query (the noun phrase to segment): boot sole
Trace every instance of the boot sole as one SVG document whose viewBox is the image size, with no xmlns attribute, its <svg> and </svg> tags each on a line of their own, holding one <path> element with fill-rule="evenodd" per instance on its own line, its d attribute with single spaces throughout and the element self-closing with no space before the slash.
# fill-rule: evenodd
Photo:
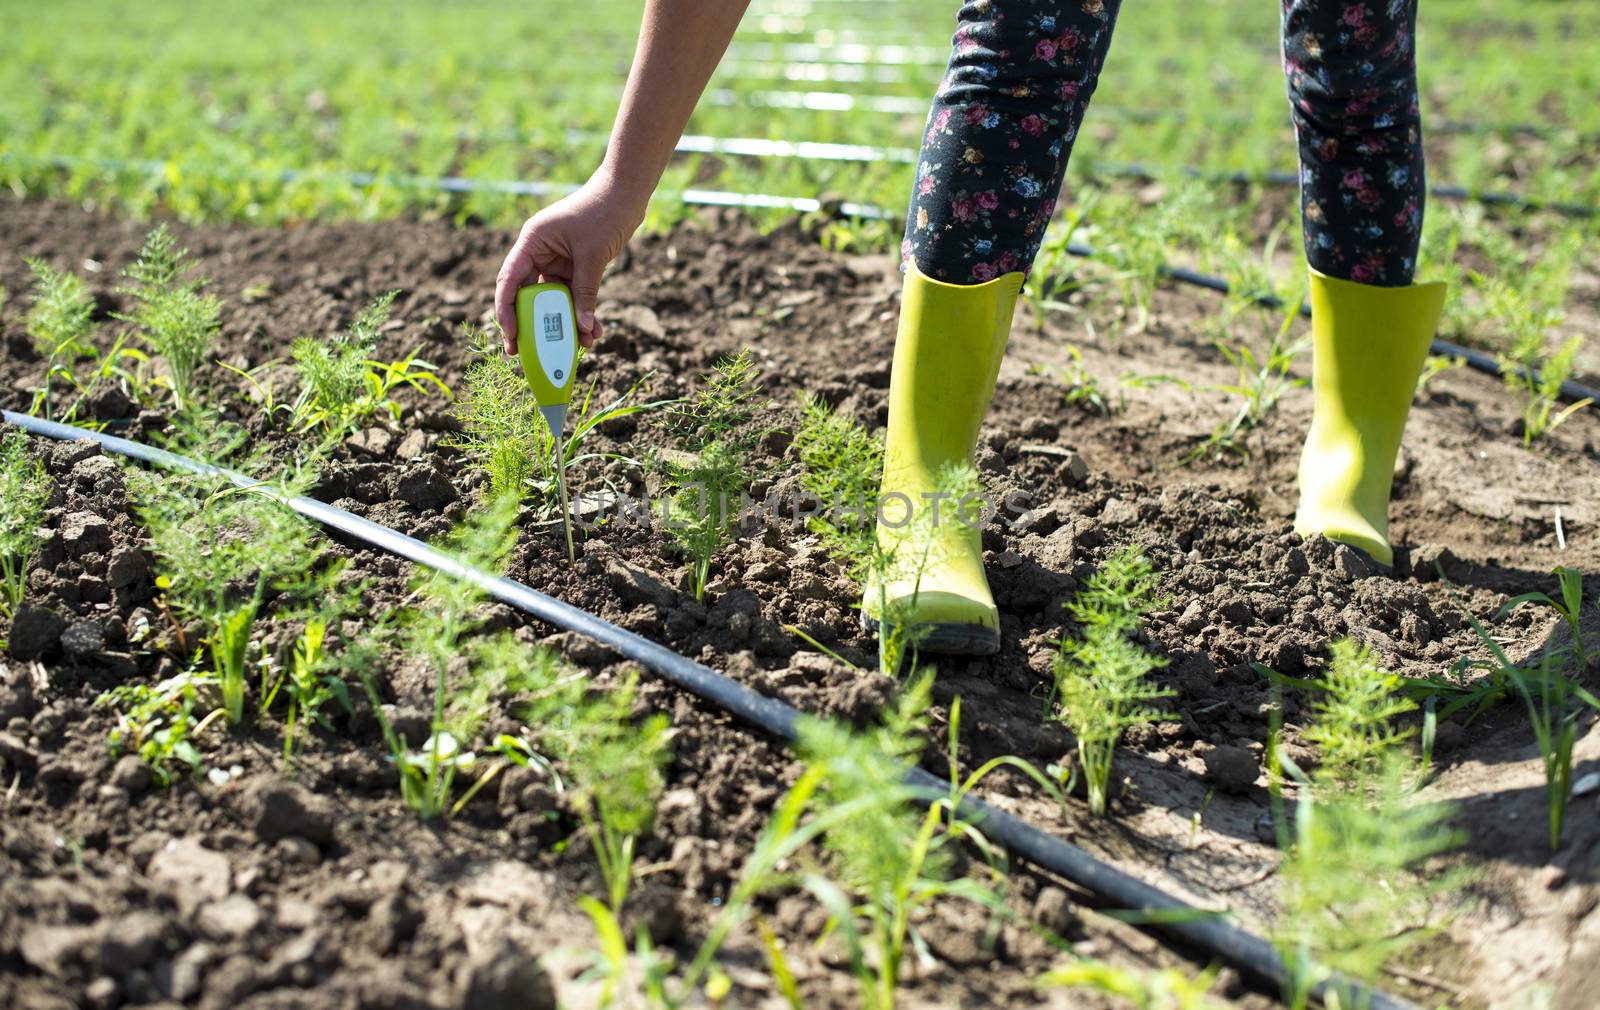
<svg viewBox="0 0 1600 1010">
<path fill-rule="evenodd" d="M 981 625 L 952 623 L 929 623 L 918 627 L 926 629 L 917 644 L 917 651 L 946 655 L 987 656 L 998 654 L 1000 648 L 1000 635 L 998 630 Z M 880 623 L 863 612 L 860 616 L 860 626 L 866 633 L 879 634 Z"/>
</svg>

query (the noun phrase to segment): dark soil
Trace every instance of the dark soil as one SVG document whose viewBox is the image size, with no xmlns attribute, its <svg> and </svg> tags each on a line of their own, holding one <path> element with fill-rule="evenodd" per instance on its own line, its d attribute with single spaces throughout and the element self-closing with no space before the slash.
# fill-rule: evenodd
<svg viewBox="0 0 1600 1010">
<path fill-rule="evenodd" d="M 1351 634 L 1403 676 L 1433 676 L 1484 652 L 1465 617 L 1486 622 L 1514 659 L 1534 653 L 1563 632 L 1531 607 L 1492 621 L 1510 595 L 1553 588 L 1552 565 L 1600 572 L 1600 422 L 1583 413 L 1530 451 L 1512 431 L 1517 409 L 1495 379 L 1459 370 L 1438 378 L 1414 409 L 1395 487 L 1396 576 L 1374 574 L 1353 551 L 1291 532 L 1296 456 L 1310 396 L 1295 389 L 1244 443 L 1249 455 L 1182 461 L 1236 405 L 1216 388 L 1234 377 L 1207 337 L 1219 305 L 1204 291 L 1160 290 L 1147 328 L 1132 334 L 1114 298 L 1085 298 L 1072 314 L 1020 315 L 978 462 L 994 496 L 1025 495 L 1029 517 L 984 533 L 1005 639 L 1000 656 L 939 664 L 934 739 L 959 696 L 964 767 L 1010 753 L 1043 765 L 1069 756 L 1072 736 L 1042 715 L 1055 639 L 1071 629 L 1063 605 L 1114 549 L 1138 543 L 1158 567 L 1167 603 L 1147 624 L 1178 717 L 1127 740 L 1113 818 L 1055 806 L 1024 778 L 993 777 L 983 795 L 1151 881 L 1261 929 L 1272 915 L 1276 858 L 1262 758 L 1275 696 L 1253 662 L 1296 678 L 1321 668 L 1331 639 Z M 507 775 L 447 824 L 421 825 L 402 804 L 370 709 L 313 738 L 290 783 L 278 774 L 282 726 L 201 735 L 202 775 L 161 790 L 136 761 L 108 756 L 112 713 L 92 702 L 110 686 L 156 680 L 180 668 L 120 468 L 90 445 L 37 443 L 54 485 L 47 540 L 0 666 L 0 1001 L 6 1007 L 489 1008 L 593 1004 L 599 990 L 579 978 L 593 933 L 574 898 L 601 890 L 586 845 L 561 846 L 576 820 L 539 781 Z M 750 346 L 763 373 L 774 431 L 793 431 L 798 393 L 812 392 L 873 427 L 883 423 L 899 285 L 890 259 L 831 255 L 794 227 L 763 236 L 736 217 L 713 217 L 634 242 L 609 278 L 601 311 L 608 334 L 584 367 L 605 400 L 645 378 L 648 398 L 683 395 L 719 356 Z M 892 694 L 892 682 L 823 657 L 784 629 L 793 624 L 847 659 L 871 666 L 875 646 L 856 626 L 856 590 L 804 531 L 774 519 L 719 556 L 704 604 L 682 593 L 687 567 L 659 529 L 607 528 L 581 541 L 578 565 L 568 566 L 557 526 L 529 523 L 509 574 L 810 711 L 861 721 Z M 1546 851 L 1542 767 L 1523 711 L 1507 705 L 1437 735 L 1442 772 L 1428 794 L 1456 799 L 1479 877 L 1393 986 L 1430 1005 L 1492 1006 L 1541 984 L 1560 1008 L 1594 1006 L 1600 918 L 1600 790 L 1574 797 L 1561 850 Z M 466 361 L 461 323 L 485 321 L 506 232 L 394 222 L 261 230 L 175 228 L 227 306 L 220 360 L 247 369 L 284 357 L 293 338 L 335 333 L 375 294 L 402 289 L 380 356 L 419 351 L 454 386 Z M 782 748 L 685 695 L 645 678 L 641 705 L 670 714 L 676 733 L 669 782 L 630 913 L 662 944 L 690 957 L 796 766 Z M 414 398 L 393 428 L 373 428 L 341 448 L 317 495 L 412 534 L 435 537 L 464 515 L 482 482 L 443 438 L 454 424 L 443 401 Z M 134 257 L 146 227 L 55 204 L 0 202 L 0 282 L 11 294 L 0 317 L 0 401 L 23 410 L 44 369 L 24 333 L 28 255 L 85 274 L 110 334 L 118 272 Z M 1033 986 L 1060 953 L 1017 923 L 987 943 L 983 916 L 960 905 L 919 924 L 933 955 L 909 971 L 907 1005 L 1101 1005 Z M 1020 872 L 1009 890 L 1013 907 L 1098 958 L 1198 970 L 1142 933 L 1085 911 L 1083 894 Z M 812 1006 L 853 1006 L 854 984 L 829 945 L 813 946 L 823 915 L 794 896 L 766 907 Z M 630 674 L 608 651 L 499 607 L 492 622 L 558 648 L 604 686 Z M 334 549 L 370 579 L 374 613 L 397 606 L 410 591 L 408 565 L 343 542 Z M 753 932 L 727 949 L 735 1005 L 780 1005 Z M 1117 409 L 1107 415 L 1063 403 L 1064 342 L 1076 343 Z M 654 422 L 635 417 L 600 428 L 596 446 L 637 456 L 666 440 Z M 763 487 L 787 503 L 796 487 L 787 437 L 762 442 Z M 618 463 L 576 469 L 572 487 L 645 493 L 644 473 Z M 382 678 L 397 717 L 426 712 L 428 684 L 399 665 Z M 106 396 L 93 409 L 138 439 L 159 435 L 166 418 Z M 231 372 L 214 368 L 214 399 L 270 440 Z M 1584 721 L 1574 779 L 1600 769 L 1600 736 Z M 1292 691 L 1279 705 L 1297 760 L 1315 761 L 1295 735 L 1303 705 Z M 1236 1006 L 1269 1004 L 1226 973 L 1217 992 Z M 1126 374 L 1181 374 L 1192 386 L 1117 383 Z"/>
</svg>

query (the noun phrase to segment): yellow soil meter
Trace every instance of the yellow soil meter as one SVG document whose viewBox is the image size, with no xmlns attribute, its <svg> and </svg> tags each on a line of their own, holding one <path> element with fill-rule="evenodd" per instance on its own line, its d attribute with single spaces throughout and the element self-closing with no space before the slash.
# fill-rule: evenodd
<svg viewBox="0 0 1600 1010">
<path fill-rule="evenodd" d="M 536 402 L 552 436 L 554 457 L 569 559 L 575 560 L 570 514 L 564 471 L 563 433 L 578 355 L 576 313 L 569 288 L 559 283 L 542 283 L 521 288 L 516 299 L 519 357 Z"/>
</svg>

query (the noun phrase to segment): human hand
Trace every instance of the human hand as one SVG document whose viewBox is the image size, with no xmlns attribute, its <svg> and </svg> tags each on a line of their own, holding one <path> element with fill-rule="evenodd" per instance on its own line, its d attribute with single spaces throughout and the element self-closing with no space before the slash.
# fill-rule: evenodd
<svg viewBox="0 0 1600 1010">
<path fill-rule="evenodd" d="M 517 354 L 516 296 L 520 288 L 533 283 L 558 282 L 568 285 L 574 299 L 580 343 L 589 348 L 601 337 L 601 327 L 595 315 L 599 284 L 606 265 L 618 255 L 643 219 L 643 201 L 628 198 L 620 186 L 603 173 L 597 173 L 582 188 L 533 215 L 524 224 L 497 275 L 494 310 L 502 333 L 505 354 Z"/>
</svg>

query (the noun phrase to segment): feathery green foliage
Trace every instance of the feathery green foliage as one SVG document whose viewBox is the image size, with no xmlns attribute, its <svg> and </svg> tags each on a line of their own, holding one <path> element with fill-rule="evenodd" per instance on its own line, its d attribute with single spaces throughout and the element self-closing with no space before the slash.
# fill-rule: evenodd
<svg viewBox="0 0 1600 1010">
<path fill-rule="evenodd" d="M 661 454 L 658 464 L 663 473 L 663 486 L 668 495 L 666 531 L 678 547 L 692 562 L 692 582 L 695 599 L 703 599 L 712 561 L 720 550 L 728 543 L 741 511 L 743 498 L 752 480 L 746 454 L 730 443 L 718 440 L 702 446 L 697 452 L 685 454 L 682 462 L 668 454 Z"/>
<path fill-rule="evenodd" d="M 469 464 L 485 473 L 489 481 L 488 499 L 497 500 L 509 494 L 521 500 L 529 493 L 529 481 L 539 470 L 539 457 L 547 452 L 548 430 L 518 366 L 500 350 L 499 343 L 477 329 L 468 328 L 469 362 L 465 371 L 464 392 L 452 409 L 464 429 L 451 443 L 462 449 Z"/>
<path fill-rule="evenodd" d="M 1165 661 L 1153 656 L 1134 640 L 1145 614 L 1158 605 L 1156 575 L 1148 559 L 1134 546 L 1113 554 L 1068 607 L 1081 628 L 1078 638 L 1063 639 L 1054 668 L 1056 717 L 1068 725 L 1076 737 L 1079 766 L 1084 776 L 1090 808 L 1096 814 L 1105 814 L 1115 747 L 1126 729 L 1169 718 L 1152 704 L 1174 693 L 1149 681 L 1148 674 L 1165 665 Z"/>
<path fill-rule="evenodd" d="M 749 348 L 742 348 L 736 355 L 720 358 L 702 380 L 694 395 L 671 408 L 664 414 L 664 426 L 686 451 L 696 452 L 720 441 L 748 451 L 760 432 L 750 430 L 751 422 L 759 415 L 761 389 L 759 373 Z"/>
<path fill-rule="evenodd" d="M 1040 984 L 1102 993 L 1122 999 L 1134 1010 L 1208 1010 L 1217 1005 L 1207 998 L 1217 972 L 1209 970 L 1192 979 L 1176 969 L 1141 972 L 1091 960 L 1075 960 L 1051 970 L 1040 978 Z"/>
<path fill-rule="evenodd" d="M 1305 1007 L 1313 987 L 1326 980 L 1343 1007 L 1362 1008 L 1350 982 L 1373 985 L 1393 957 L 1428 936 L 1433 899 L 1465 881 L 1463 871 L 1431 868 L 1421 873 L 1422 863 L 1458 847 L 1464 837 L 1450 826 L 1453 812 L 1448 805 L 1422 802 L 1415 793 L 1422 768 L 1407 742 L 1412 734 L 1393 723 L 1416 706 L 1398 693 L 1399 679 L 1375 666 L 1368 650 L 1347 639 L 1334 642 L 1329 670 L 1311 686 L 1315 690 L 1306 737 L 1319 745 L 1322 760 L 1314 774 L 1307 775 L 1286 756 L 1276 727 L 1269 745 L 1269 768 L 1281 844 L 1283 848 L 1281 908 L 1273 937 L 1290 969 L 1291 987 L 1285 995 L 1293 1010 Z M 1281 789 L 1286 780 L 1297 783 L 1302 791 L 1291 815 L 1285 816 Z"/>
<path fill-rule="evenodd" d="M 793 443 L 803 468 L 800 477 L 803 488 L 822 503 L 822 510 L 808 521 L 809 528 L 820 536 L 826 548 L 862 583 L 877 547 L 875 519 L 884 458 L 882 435 L 871 433 L 849 416 L 839 414 L 819 398 L 807 396 L 803 399 L 801 425 Z M 852 509 L 848 516 L 830 511 L 837 502 Z"/>
<path fill-rule="evenodd" d="M 325 340 L 302 336 L 291 345 L 291 357 L 301 382 L 301 393 L 288 409 L 292 429 L 305 430 L 320 427 L 329 437 L 342 437 L 366 424 L 382 410 L 397 420 L 402 407 L 392 397 L 403 387 L 425 395 L 436 393 L 450 399 L 451 391 L 434 373 L 430 364 L 417 358 L 415 352 L 394 362 L 381 362 L 372 357 L 398 291 L 386 292 L 367 305 L 344 332 Z"/>
<path fill-rule="evenodd" d="M 26 435 L 14 431 L 0 438 L 0 614 L 10 617 L 24 600 L 29 563 L 40 541 L 39 528 L 45 519 L 45 506 L 52 491 L 41 464 L 34 455 Z"/>
<path fill-rule="evenodd" d="M 1364 1004 L 1353 994 L 1349 980 L 1374 985 L 1388 962 L 1429 935 L 1433 899 L 1460 886 L 1464 877 L 1458 872 L 1436 870 L 1420 873 L 1421 864 L 1460 845 L 1464 836 L 1448 825 L 1453 812 L 1445 805 L 1416 802 L 1411 787 L 1413 768 L 1397 757 L 1370 779 L 1366 796 L 1320 789 L 1316 799 L 1300 802 L 1295 808 L 1288 851 L 1280 867 L 1282 906 L 1274 937 L 1290 969 L 1293 985 L 1286 998 L 1294 1010 L 1306 1007 L 1311 988 L 1325 979 L 1340 997 L 1340 1007 L 1363 1010 Z"/>
<path fill-rule="evenodd" d="M 703 599 L 713 557 L 729 542 L 753 476 L 749 457 L 759 433 L 751 430 L 761 390 L 758 373 L 748 348 L 718 361 L 694 395 L 663 414 L 663 428 L 681 444 L 683 450 L 658 454 L 656 461 L 667 497 L 667 532 L 692 563 L 692 583 L 696 599 Z"/>
<path fill-rule="evenodd" d="M 1349 638 L 1333 641 L 1329 666 L 1320 678 L 1307 683 L 1314 691 L 1310 702 L 1311 720 L 1304 736 L 1319 747 L 1321 761 L 1316 783 L 1342 793 L 1364 794 L 1369 778 L 1385 769 L 1414 731 L 1396 724 L 1397 718 L 1416 709 L 1416 704 L 1399 692 L 1402 679 L 1375 666 L 1370 649 Z"/>
<path fill-rule="evenodd" d="M 83 280 L 73 273 L 58 271 L 42 260 L 30 258 L 25 261 L 34 274 L 33 303 L 26 318 L 26 326 L 39 354 L 53 364 L 59 361 L 68 361 L 93 351 L 90 341 L 94 328 L 92 323 L 93 301 Z"/>
<path fill-rule="evenodd" d="M 79 357 L 96 353 L 91 341 L 94 330 L 92 319 L 93 300 L 81 278 L 69 272 L 59 272 L 40 259 L 27 259 L 27 263 L 34 275 L 32 305 L 26 317 L 26 327 L 38 353 L 47 360 L 44 384 L 37 392 L 30 411 L 36 413 L 42 408 L 46 417 L 54 417 L 53 390 L 58 377 L 70 385 L 77 385 L 72 366 Z"/>
<path fill-rule="evenodd" d="M 277 498 L 303 494 L 315 477 L 311 467 L 305 466 L 242 489 L 221 475 L 128 471 L 128 488 L 149 531 L 160 586 L 170 607 L 181 617 L 199 623 L 222 696 L 223 709 L 231 726 L 244 720 L 245 671 L 254 643 L 255 622 L 270 592 L 281 607 L 306 598 L 315 585 L 312 575 L 323 554 L 312 528 Z M 182 418 L 175 449 L 209 462 L 251 469 L 249 458 L 243 459 L 244 434 L 206 414 Z M 265 700 L 269 685 L 263 683 L 261 699 Z"/>
<path fill-rule="evenodd" d="M 136 262 L 123 274 L 129 283 L 121 291 L 134 299 L 134 311 L 117 317 L 132 324 L 143 344 L 166 362 L 174 405 L 181 410 L 194 404 L 194 375 L 219 333 L 222 304 L 218 298 L 200 293 L 206 281 L 186 279 L 191 269 L 186 250 L 179 249 L 164 223 L 148 234 Z"/>
<path fill-rule="evenodd" d="M 952 465 L 935 474 L 934 499 L 925 504 L 907 501 L 909 516 L 897 512 L 885 518 L 899 526 L 893 536 L 879 536 L 878 521 L 884 454 L 882 439 L 815 398 L 806 398 L 795 446 L 802 465 L 801 484 L 821 505 L 807 525 L 869 595 L 875 595 L 879 624 L 879 667 L 884 674 L 897 677 L 915 650 L 916 629 L 902 616 L 915 602 L 915 594 L 890 602 L 887 591 L 891 583 L 919 585 L 922 575 L 954 546 L 954 538 L 967 536 L 979 517 L 970 506 L 982 495 L 977 476 L 970 466 Z"/>
</svg>

